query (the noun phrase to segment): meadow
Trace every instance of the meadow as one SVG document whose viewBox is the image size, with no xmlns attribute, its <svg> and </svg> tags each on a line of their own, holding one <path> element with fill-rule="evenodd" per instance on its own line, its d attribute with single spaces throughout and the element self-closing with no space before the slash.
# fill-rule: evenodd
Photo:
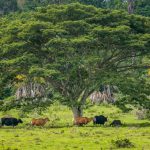
<svg viewBox="0 0 150 150">
<path fill-rule="evenodd" d="M 14 128 L 12 127 L 0 127 L 0 150 L 112 150 L 121 149 L 144 150 L 150 150 L 150 120 L 138 120 L 133 111 L 128 113 L 124 113 L 119 109 L 111 105 L 107 105 L 93 106 L 86 108 L 84 112 L 84 116 L 93 117 L 93 116 L 102 114 L 108 117 L 109 119 L 105 126 L 100 126 L 98 125 L 94 126 L 92 122 L 82 127 L 73 126 L 73 121 L 72 114 L 71 110 L 67 107 L 59 104 L 55 104 L 50 107 L 40 115 L 35 112 L 37 111 L 27 114 L 16 110 L 12 110 L 7 112 L 0 112 L 0 117 L 7 115 L 12 115 L 16 117 L 21 117 L 24 123 Z M 31 127 L 30 124 L 31 119 L 36 117 L 47 117 L 51 120 L 43 127 Z M 120 147 L 120 148 L 115 145 L 113 141 L 123 140 L 121 139 L 127 139 L 134 145 L 131 147 Z M 109 124 L 114 119 L 119 119 L 125 124 L 121 127 L 110 127 Z"/>
</svg>

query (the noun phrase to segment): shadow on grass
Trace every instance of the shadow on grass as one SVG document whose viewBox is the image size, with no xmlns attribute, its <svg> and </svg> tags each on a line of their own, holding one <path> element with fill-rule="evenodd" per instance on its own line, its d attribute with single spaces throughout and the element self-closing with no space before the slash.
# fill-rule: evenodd
<svg viewBox="0 0 150 150">
<path fill-rule="evenodd" d="M 108 128 L 113 126 L 105 125 L 85 125 L 81 126 L 71 125 L 51 125 L 42 127 L 32 126 L 26 125 L 24 126 L 17 126 L 13 128 L 14 127 L 8 126 L 0 127 L 0 130 L 7 129 L 5 130 L 12 129 L 26 129 L 31 130 L 35 128 L 36 130 L 36 128 L 39 129 L 52 129 L 67 128 L 77 127 L 82 128 L 90 128 L 88 127 L 93 128 L 98 128 L 102 127 L 103 128 Z M 150 122 L 146 122 L 142 123 L 129 123 L 123 124 L 121 127 L 120 125 L 120 129 L 122 127 L 140 127 L 138 128 L 143 127 L 150 127 Z"/>
<path fill-rule="evenodd" d="M 123 125 L 123 127 L 150 127 L 150 122 L 146 122 L 142 123 L 128 123 Z"/>
<path fill-rule="evenodd" d="M 14 128 L 10 126 L 6 126 L 0 127 L 0 130 L 10 130 L 8 129 L 12 130 L 15 129 L 13 130 L 18 129 L 25 129 L 29 130 L 36 129 L 54 129 L 69 128 L 77 127 L 80 128 L 100 128 L 101 127 L 106 128 L 110 126 L 96 125 L 85 125 L 81 126 L 73 125 L 50 125 L 48 126 L 41 127 L 39 126 L 18 126 L 14 127 Z"/>
<path fill-rule="evenodd" d="M 48 129 L 51 128 L 70 128 L 74 127 L 85 128 L 90 128 L 88 127 L 92 128 L 90 127 L 94 128 L 98 128 L 102 127 L 103 128 L 108 128 L 113 126 L 107 125 L 85 125 L 81 126 L 71 125 L 52 125 L 54 126 L 49 126 L 43 127 Z M 119 127 L 150 127 L 150 122 L 146 122 L 144 123 L 130 123 L 124 124 L 121 126 Z"/>
</svg>

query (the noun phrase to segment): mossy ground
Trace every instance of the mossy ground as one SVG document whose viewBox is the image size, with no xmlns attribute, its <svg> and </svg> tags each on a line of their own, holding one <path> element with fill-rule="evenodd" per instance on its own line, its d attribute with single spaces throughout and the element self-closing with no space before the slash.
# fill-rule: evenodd
<svg viewBox="0 0 150 150">
<path fill-rule="evenodd" d="M 0 113 L 0 117 L 6 114 L 10 114 L 17 117 L 20 116 L 25 116 L 21 119 L 25 122 L 24 123 L 14 128 L 10 127 L 4 127 L 0 128 L 0 150 L 103 150 L 118 149 L 113 145 L 112 140 L 122 139 L 127 138 L 134 144 L 134 147 L 129 149 L 136 150 L 150 150 L 150 121 L 146 120 L 137 120 L 134 114 L 130 112 L 131 113 L 123 113 L 117 108 L 113 106 L 93 106 L 85 109 L 84 117 L 85 116 L 91 117 L 95 115 L 103 114 L 109 118 L 109 120 L 105 126 L 93 126 L 92 122 L 85 126 L 81 127 L 72 126 L 72 113 L 70 109 L 65 106 L 57 105 L 52 105 L 47 111 L 43 112 L 42 116 L 49 117 L 51 121 L 44 127 L 32 127 L 29 125 L 31 118 L 36 117 L 40 117 L 35 113 L 25 114 L 21 114 L 17 111 L 13 110 L 10 112 L 4 113 Z M 110 127 L 109 124 L 113 119 L 119 119 L 125 124 L 121 127 Z M 127 147 L 122 149 L 128 149 Z"/>
</svg>

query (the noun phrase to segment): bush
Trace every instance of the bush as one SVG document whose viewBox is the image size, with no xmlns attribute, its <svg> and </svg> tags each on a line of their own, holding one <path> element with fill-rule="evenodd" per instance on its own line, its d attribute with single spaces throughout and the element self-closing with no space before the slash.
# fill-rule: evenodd
<svg viewBox="0 0 150 150">
<path fill-rule="evenodd" d="M 115 146 L 115 147 L 120 148 L 129 148 L 134 147 L 134 145 L 129 139 L 125 138 L 126 139 L 118 139 L 114 141 L 113 139 L 112 142 Z"/>
<path fill-rule="evenodd" d="M 139 120 L 146 119 L 150 119 L 150 110 L 146 109 L 140 109 L 136 110 L 135 114 Z"/>
</svg>

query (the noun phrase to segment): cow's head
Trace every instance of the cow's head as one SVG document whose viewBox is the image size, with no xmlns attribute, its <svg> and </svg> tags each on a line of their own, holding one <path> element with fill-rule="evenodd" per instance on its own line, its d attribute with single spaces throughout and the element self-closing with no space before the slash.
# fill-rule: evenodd
<svg viewBox="0 0 150 150">
<path fill-rule="evenodd" d="M 18 123 L 22 123 L 24 122 L 20 119 L 18 119 Z"/>
<path fill-rule="evenodd" d="M 97 122 L 96 121 L 96 117 L 93 118 L 93 123 Z"/>
<path fill-rule="evenodd" d="M 45 121 L 50 121 L 49 118 L 45 118 Z"/>
</svg>

